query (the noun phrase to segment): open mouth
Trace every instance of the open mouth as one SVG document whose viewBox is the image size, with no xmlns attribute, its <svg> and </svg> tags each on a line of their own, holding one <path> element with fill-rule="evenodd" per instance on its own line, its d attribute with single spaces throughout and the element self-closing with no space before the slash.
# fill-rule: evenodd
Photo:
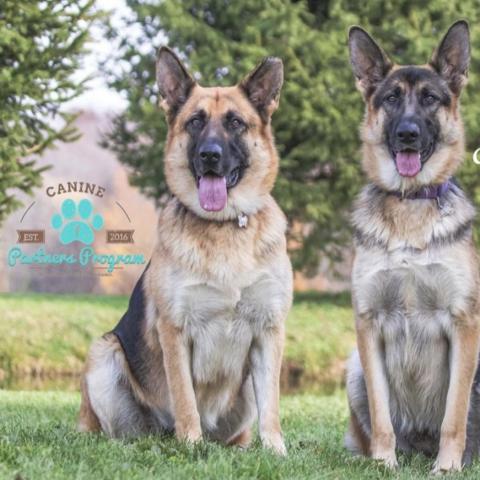
<svg viewBox="0 0 480 480">
<path fill-rule="evenodd" d="M 395 161 L 397 170 L 402 177 L 415 177 L 421 170 L 423 165 L 429 158 L 433 151 L 433 141 L 427 148 L 421 151 L 412 149 L 405 149 L 397 151 L 392 151 L 392 155 Z"/>
<path fill-rule="evenodd" d="M 226 176 L 220 176 L 209 172 L 204 175 L 197 178 L 198 194 L 199 202 L 201 206 L 205 211 L 214 212 L 223 210 L 226 206 L 228 194 L 227 190 L 234 187 L 238 182 L 240 178 L 240 168 L 236 168 Z"/>
<path fill-rule="evenodd" d="M 409 150 L 403 150 L 394 153 L 394 157 L 397 169 L 400 175 L 404 177 L 413 177 L 417 175 L 421 169 L 421 154 L 419 151 Z"/>
</svg>

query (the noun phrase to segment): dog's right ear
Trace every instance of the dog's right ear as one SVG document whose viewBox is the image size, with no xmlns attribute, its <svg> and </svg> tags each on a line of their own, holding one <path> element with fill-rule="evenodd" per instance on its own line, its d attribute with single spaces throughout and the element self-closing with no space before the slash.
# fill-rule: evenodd
<svg viewBox="0 0 480 480">
<path fill-rule="evenodd" d="M 393 65 L 389 58 L 368 33 L 358 26 L 352 26 L 349 31 L 349 41 L 350 59 L 353 71 L 357 81 L 357 88 L 361 91 L 365 98 L 369 98 L 372 94 L 377 86 L 385 77 Z"/>
<path fill-rule="evenodd" d="M 179 59 L 173 51 L 167 47 L 163 46 L 159 50 L 157 54 L 156 71 L 156 77 L 160 95 L 162 99 L 160 103 L 161 107 L 170 115 L 174 114 L 186 101 L 195 83 L 195 82 Z"/>
<path fill-rule="evenodd" d="M 468 22 L 461 20 L 456 22 L 451 26 L 434 53 L 430 62 L 431 66 L 445 79 L 454 93 L 459 95 L 462 88 L 466 84 L 470 57 L 470 43 Z"/>
</svg>

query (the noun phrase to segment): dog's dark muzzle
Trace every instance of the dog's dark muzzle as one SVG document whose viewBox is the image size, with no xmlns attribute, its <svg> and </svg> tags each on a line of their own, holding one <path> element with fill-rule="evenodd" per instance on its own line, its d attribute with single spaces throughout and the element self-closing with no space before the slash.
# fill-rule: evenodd
<svg viewBox="0 0 480 480">
<path fill-rule="evenodd" d="M 396 126 L 390 136 L 392 150 L 396 152 L 406 150 L 411 150 L 420 151 L 422 148 L 422 143 L 421 126 L 415 121 L 408 119 L 402 119 Z"/>
<path fill-rule="evenodd" d="M 224 149 L 220 143 L 213 141 L 207 141 L 201 144 L 198 150 L 198 161 L 197 161 L 199 168 L 201 174 L 212 173 L 219 175 L 223 174 L 223 163 L 222 158 Z"/>
<path fill-rule="evenodd" d="M 241 177 L 241 168 L 233 163 L 229 157 L 226 145 L 218 139 L 213 139 L 209 138 L 199 145 L 194 161 L 195 173 L 197 180 L 201 177 L 208 175 L 212 175 L 220 177 L 225 177 L 227 188 L 231 188 L 237 184 Z"/>
<path fill-rule="evenodd" d="M 434 148 L 434 140 L 428 131 L 428 130 L 421 122 L 411 118 L 402 118 L 392 130 L 389 136 L 389 141 L 390 147 L 393 157 L 399 152 L 409 151 L 420 152 L 422 164 L 428 159 L 433 152 Z"/>
<path fill-rule="evenodd" d="M 413 147 L 417 146 L 420 136 L 420 126 L 415 122 L 407 120 L 402 120 L 398 125 L 395 134 L 396 140 L 404 146 L 407 147 Z"/>
</svg>

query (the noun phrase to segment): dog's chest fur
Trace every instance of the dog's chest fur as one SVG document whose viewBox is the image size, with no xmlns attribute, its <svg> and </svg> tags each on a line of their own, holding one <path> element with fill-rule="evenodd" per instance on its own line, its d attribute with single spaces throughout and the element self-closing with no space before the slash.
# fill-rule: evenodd
<svg viewBox="0 0 480 480">
<path fill-rule="evenodd" d="M 354 221 L 357 232 L 357 246 L 353 274 L 353 291 L 356 313 L 362 320 L 373 322 L 375 330 L 379 332 L 384 345 L 384 362 L 391 390 L 390 400 L 393 424 L 402 431 L 436 432 L 440 427 L 444 413 L 449 380 L 449 340 L 453 323 L 467 310 L 474 287 L 476 274 L 469 244 L 469 229 L 474 211 L 460 193 L 452 193 L 446 200 L 448 210 L 441 210 L 434 201 L 422 200 L 399 201 L 385 197 L 375 198 L 376 192 L 366 190 L 357 205 Z"/>
<path fill-rule="evenodd" d="M 249 352 L 253 342 L 278 322 L 285 307 L 285 294 L 282 284 L 270 274 L 266 273 L 254 281 L 249 287 L 241 288 L 234 286 L 228 289 L 194 282 L 177 290 L 174 301 L 178 325 L 182 327 L 186 340 L 191 344 L 191 368 L 198 405 L 204 424 L 214 425 L 219 414 L 228 410 L 235 398 L 241 385 L 249 378 Z"/>
<path fill-rule="evenodd" d="M 162 310 L 175 325 L 182 330 L 184 338 L 191 348 L 191 368 L 198 407 L 204 424 L 213 427 L 219 415 L 228 410 L 249 373 L 248 358 L 253 342 L 285 317 L 291 302 L 291 289 L 292 277 L 290 264 L 286 253 L 284 233 L 284 218 L 272 207 L 269 224 L 257 224 L 257 220 L 251 219 L 246 230 L 233 223 L 228 226 L 207 225 L 208 230 L 202 230 L 199 225 L 192 224 L 181 226 L 178 221 L 178 212 L 176 223 L 168 228 L 168 216 L 164 221 L 157 250 L 160 267 L 156 269 L 154 263 L 151 270 L 157 272 L 152 278 Z"/>
</svg>

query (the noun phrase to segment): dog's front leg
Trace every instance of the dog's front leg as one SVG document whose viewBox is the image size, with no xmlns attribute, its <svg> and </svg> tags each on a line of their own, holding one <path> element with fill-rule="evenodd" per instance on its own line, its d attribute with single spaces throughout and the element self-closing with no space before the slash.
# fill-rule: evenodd
<svg viewBox="0 0 480 480">
<path fill-rule="evenodd" d="M 450 347 L 450 380 L 444 417 L 441 428 L 439 452 L 433 468 L 434 474 L 449 471 L 460 471 L 462 467 L 462 457 L 465 450 L 467 419 L 472 384 L 477 365 L 480 331 L 477 323 L 473 324 L 460 320 L 454 327 Z"/>
<path fill-rule="evenodd" d="M 396 440 L 392 424 L 389 407 L 389 390 L 381 348 L 381 339 L 374 326 L 372 318 L 360 315 L 357 319 L 357 338 L 359 353 L 365 378 L 367 391 L 369 410 L 371 421 L 371 443 L 370 448 L 372 458 L 383 461 L 388 467 L 393 468 L 398 466 L 395 451 Z"/>
<path fill-rule="evenodd" d="M 259 429 L 260 438 L 264 447 L 270 448 L 278 454 L 287 455 L 280 424 L 279 411 L 280 377 L 284 339 L 284 324 L 278 324 L 263 331 L 254 341 L 250 354 L 251 369 L 258 413 Z"/>
<path fill-rule="evenodd" d="M 197 407 L 190 366 L 190 350 L 181 330 L 167 321 L 160 321 L 158 329 L 161 345 L 163 352 L 164 366 L 174 415 L 176 435 L 179 440 L 191 442 L 196 442 L 202 440 L 201 422 Z"/>
</svg>

